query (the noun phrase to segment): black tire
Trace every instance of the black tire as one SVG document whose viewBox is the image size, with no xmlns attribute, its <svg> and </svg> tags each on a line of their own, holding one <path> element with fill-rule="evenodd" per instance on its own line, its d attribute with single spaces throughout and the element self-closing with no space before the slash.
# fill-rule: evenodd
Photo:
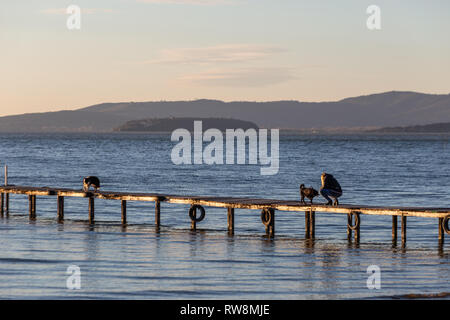
<svg viewBox="0 0 450 320">
<path fill-rule="evenodd" d="M 348 227 L 352 230 L 356 230 L 358 229 L 360 225 L 360 221 L 359 214 L 356 212 L 352 212 L 348 214 Z M 353 226 L 351 223 L 352 218 L 351 220 L 352 214 L 355 218 L 355 222 Z"/>
<path fill-rule="evenodd" d="M 192 221 L 197 222 L 201 222 L 205 217 L 205 210 L 202 206 L 198 205 L 192 205 L 189 210 L 189 216 Z M 197 209 L 200 210 L 200 215 L 198 218 L 197 215 Z"/>
<path fill-rule="evenodd" d="M 266 226 L 270 225 L 270 224 L 272 221 L 273 217 L 272 210 L 268 208 L 266 208 L 262 210 L 261 215 L 261 219 L 262 223 Z"/>
<path fill-rule="evenodd" d="M 450 234 L 449 225 L 450 215 L 447 215 L 442 221 L 442 226 L 443 230 L 447 233 L 445 234 Z"/>
</svg>

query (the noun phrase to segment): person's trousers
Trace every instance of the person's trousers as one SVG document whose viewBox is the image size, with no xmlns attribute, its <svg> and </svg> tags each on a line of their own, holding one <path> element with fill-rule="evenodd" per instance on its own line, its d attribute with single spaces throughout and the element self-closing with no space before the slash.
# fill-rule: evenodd
<svg viewBox="0 0 450 320">
<path fill-rule="evenodd" d="M 320 189 L 320 194 L 329 202 L 333 201 L 330 198 L 330 197 L 335 199 L 333 200 L 335 200 L 342 195 L 342 192 L 340 192 L 330 189 Z"/>
</svg>

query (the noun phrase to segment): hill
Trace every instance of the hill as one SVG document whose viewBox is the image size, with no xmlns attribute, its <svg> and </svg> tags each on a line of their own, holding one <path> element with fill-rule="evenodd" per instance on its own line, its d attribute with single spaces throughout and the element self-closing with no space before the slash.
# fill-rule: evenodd
<svg viewBox="0 0 450 320">
<path fill-rule="evenodd" d="M 231 118 L 254 122 L 260 127 L 290 129 L 376 127 L 420 125 L 441 122 L 450 122 L 450 95 L 439 95 L 410 92 L 394 92 L 389 92 L 344 99 L 336 102 L 305 102 L 293 101 L 247 102 L 243 101 L 227 102 L 215 100 L 136 102 L 106 103 L 91 106 L 71 111 L 50 112 L 0 117 L 0 132 L 78 131 L 97 132 L 110 132 L 115 128 L 131 120 L 154 118 L 184 117 L 197 118 Z"/>
</svg>

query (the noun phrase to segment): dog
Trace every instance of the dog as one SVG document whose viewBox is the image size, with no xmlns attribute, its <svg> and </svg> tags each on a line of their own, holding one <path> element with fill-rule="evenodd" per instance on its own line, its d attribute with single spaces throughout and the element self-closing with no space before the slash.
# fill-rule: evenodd
<svg viewBox="0 0 450 320">
<path fill-rule="evenodd" d="M 304 199 L 306 196 L 309 200 L 310 198 L 310 204 L 313 204 L 313 198 L 319 195 L 318 191 L 313 188 L 314 187 L 307 188 L 306 189 L 304 184 L 301 184 L 300 187 L 300 191 L 301 201 L 299 201 L 303 204 L 306 204 Z"/>
<path fill-rule="evenodd" d="M 89 189 L 91 185 L 96 193 L 100 187 L 100 181 L 98 177 L 92 176 L 88 176 L 83 179 L 83 188 L 84 192 L 87 192 Z"/>
</svg>

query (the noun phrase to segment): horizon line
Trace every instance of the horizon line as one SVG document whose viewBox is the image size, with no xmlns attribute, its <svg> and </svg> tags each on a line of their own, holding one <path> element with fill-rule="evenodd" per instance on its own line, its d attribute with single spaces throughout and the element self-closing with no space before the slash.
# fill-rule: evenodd
<svg viewBox="0 0 450 320">
<path fill-rule="evenodd" d="M 0 118 L 9 117 L 28 115 L 50 113 L 62 112 L 66 111 L 81 111 L 88 108 L 108 104 L 136 103 L 164 103 L 185 102 L 208 101 L 212 101 L 224 103 L 240 103 L 244 102 L 257 103 L 289 102 L 306 103 L 335 103 L 350 99 L 365 97 L 384 94 L 395 93 L 408 93 L 426 95 L 439 95 L 443 96 L 450 95 L 450 93 L 426 93 L 417 91 L 403 90 L 392 90 L 386 91 L 351 96 L 337 100 L 306 101 L 304 101 L 293 99 L 271 100 L 262 101 L 252 100 L 225 100 L 209 98 L 200 98 L 181 100 L 158 100 L 136 101 L 127 101 L 107 102 L 103 102 L 90 105 L 82 107 L 75 107 L 71 109 L 62 109 L 54 111 L 31 112 L 15 114 L 12 114 L 0 116 Z"/>
</svg>

